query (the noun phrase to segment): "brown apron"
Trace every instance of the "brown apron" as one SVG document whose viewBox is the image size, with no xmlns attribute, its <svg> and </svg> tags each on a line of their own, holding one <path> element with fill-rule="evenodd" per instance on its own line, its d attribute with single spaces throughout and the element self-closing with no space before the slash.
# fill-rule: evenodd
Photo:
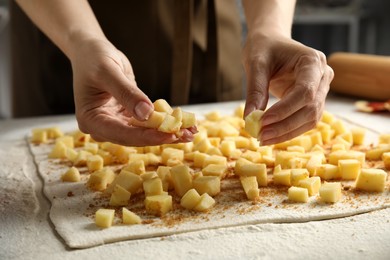
<svg viewBox="0 0 390 260">
<path fill-rule="evenodd" d="M 241 28 L 235 0 L 154 0 L 132 1 L 124 0 L 108 1 L 91 0 L 90 3 L 99 22 L 108 39 L 129 58 L 134 70 L 138 86 L 153 100 L 163 98 L 175 105 L 242 99 L 242 69 L 240 60 L 241 52 Z M 69 60 L 34 26 L 15 3 L 11 1 L 12 80 L 13 90 L 13 116 L 18 117 L 70 113 L 74 112 L 71 69 Z"/>
</svg>

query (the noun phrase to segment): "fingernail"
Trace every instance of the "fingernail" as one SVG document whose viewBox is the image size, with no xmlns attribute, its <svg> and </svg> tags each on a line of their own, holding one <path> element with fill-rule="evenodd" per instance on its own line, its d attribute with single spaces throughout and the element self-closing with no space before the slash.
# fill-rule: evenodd
<svg viewBox="0 0 390 260">
<path fill-rule="evenodd" d="M 153 110 L 153 108 L 147 103 L 143 101 L 139 101 L 141 102 L 138 102 L 134 109 L 135 115 L 141 120 L 147 120 L 152 112 Z"/>
<path fill-rule="evenodd" d="M 265 125 L 269 125 L 274 123 L 277 122 L 278 119 L 276 115 L 272 114 L 268 115 L 267 115 L 262 118 L 262 123 L 263 127 Z"/>
</svg>

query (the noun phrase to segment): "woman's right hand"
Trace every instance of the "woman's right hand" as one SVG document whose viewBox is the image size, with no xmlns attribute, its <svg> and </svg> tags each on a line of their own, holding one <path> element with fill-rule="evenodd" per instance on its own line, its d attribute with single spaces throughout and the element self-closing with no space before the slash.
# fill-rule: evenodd
<svg viewBox="0 0 390 260">
<path fill-rule="evenodd" d="M 156 130 L 137 127 L 129 126 L 128 122 L 130 117 L 134 117 L 139 120 L 146 120 L 153 110 L 153 104 L 145 94 L 138 88 L 131 64 L 124 54 L 117 49 L 107 40 L 95 39 L 84 39 L 74 43 L 75 48 L 70 58 L 73 72 L 73 82 L 76 116 L 80 130 L 91 135 L 91 137 L 97 141 L 107 141 L 123 145 L 132 146 L 142 146 L 191 141 L 193 137 L 194 129 L 183 129 L 183 135 L 178 139 L 175 134 L 162 133 Z"/>
</svg>

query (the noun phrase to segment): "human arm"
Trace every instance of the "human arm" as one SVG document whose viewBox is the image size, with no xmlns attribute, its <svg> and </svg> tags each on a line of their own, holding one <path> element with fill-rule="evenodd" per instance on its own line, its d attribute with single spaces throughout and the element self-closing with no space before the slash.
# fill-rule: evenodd
<svg viewBox="0 0 390 260">
<path fill-rule="evenodd" d="M 244 9 L 247 21 L 248 34 L 243 53 L 243 60 L 247 78 L 247 95 L 245 115 L 256 109 L 266 109 L 269 93 L 281 99 L 266 111 L 262 119 L 262 129 L 259 137 L 263 144 L 272 144 L 288 140 L 313 128 L 320 118 L 323 110 L 326 96 L 329 89 L 329 85 L 333 77 L 333 71 L 326 63 L 326 58 L 324 54 L 291 39 L 291 30 L 295 5 L 295 1 L 277 0 L 260 1 L 252 0 L 243 0 Z"/>
<path fill-rule="evenodd" d="M 84 132 L 89 133 L 98 141 L 109 141 L 126 145 L 150 145 L 180 141 L 185 141 L 192 136 L 191 132 L 185 130 L 184 137 L 179 140 L 175 135 L 163 133 L 150 129 L 139 128 L 128 126 L 128 117 L 133 116 L 139 120 L 143 120 L 147 118 L 153 109 L 153 105 L 149 99 L 137 86 L 131 65 L 128 59 L 107 40 L 96 19 L 91 8 L 86 0 L 17 0 L 17 2 L 25 12 L 32 20 L 66 55 L 71 61 L 73 73 L 73 83 L 75 99 L 76 115 L 80 129 Z"/>
</svg>

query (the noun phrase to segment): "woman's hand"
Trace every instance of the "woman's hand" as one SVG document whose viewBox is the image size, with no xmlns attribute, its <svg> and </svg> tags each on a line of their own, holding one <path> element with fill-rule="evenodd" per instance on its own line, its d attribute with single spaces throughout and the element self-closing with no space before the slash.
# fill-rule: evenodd
<svg viewBox="0 0 390 260">
<path fill-rule="evenodd" d="M 91 135 L 96 141 L 108 141 L 124 145 L 135 146 L 156 145 L 166 143 L 183 142 L 192 140 L 193 131 L 187 129 L 183 130 L 183 135 L 179 139 L 173 134 L 162 133 L 154 129 L 149 129 L 130 126 L 128 124 L 129 118 L 132 116 L 139 120 L 146 120 L 153 110 L 153 104 L 149 99 L 137 86 L 132 68 L 128 59 L 108 41 L 102 40 L 89 39 L 74 43 L 76 47 L 71 57 L 75 101 L 76 111 L 76 115 L 80 130 Z"/>
<path fill-rule="evenodd" d="M 247 78 L 247 97 L 245 111 L 245 116 L 255 109 L 266 109 L 269 93 L 280 99 L 265 112 L 262 121 L 262 129 L 259 138 L 264 145 L 282 142 L 297 136 L 313 128 L 320 119 L 324 108 L 325 99 L 329 89 L 329 85 L 333 78 L 333 71 L 327 64 L 325 55 L 321 52 L 308 47 L 285 36 L 271 37 L 258 34 L 247 39 L 243 54 L 243 61 Z"/>
</svg>

